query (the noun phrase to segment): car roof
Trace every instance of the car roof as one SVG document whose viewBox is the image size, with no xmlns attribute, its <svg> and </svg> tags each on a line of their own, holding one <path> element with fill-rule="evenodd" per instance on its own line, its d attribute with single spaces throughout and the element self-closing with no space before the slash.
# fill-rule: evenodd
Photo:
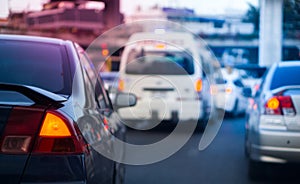
<svg viewBox="0 0 300 184">
<path fill-rule="evenodd" d="M 231 73 L 228 73 L 228 69 L 226 68 L 221 68 L 222 75 L 224 79 L 234 80 L 240 78 L 240 76 L 237 69 L 232 69 Z"/>
<path fill-rule="evenodd" d="M 283 61 L 278 63 L 278 67 L 296 67 L 294 66 L 299 67 L 300 67 L 300 60 L 298 61 Z"/>
<path fill-rule="evenodd" d="M 160 34 L 159 34 L 152 32 L 138 32 L 131 35 L 128 41 L 128 43 L 132 43 L 137 42 L 144 41 L 148 42 L 150 40 L 155 40 L 161 42 L 165 42 L 171 45 L 172 43 L 175 46 L 179 45 L 183 47 L 190 47 L 192 46 L 197 47 L 196 45 L 196 41 L 195 41 L 193 36 L 191 33 L 181 32 L 167 32 Z"/>
<path fill-rule="evenodd" d="M 68 41 L 60 39 L 36 36 L 20 35 L 0 34 L 0 40 L 6 40 L 21 41 L 38 42 L 44 43 L 55 44 L 63 45 Z"/>
</svg>

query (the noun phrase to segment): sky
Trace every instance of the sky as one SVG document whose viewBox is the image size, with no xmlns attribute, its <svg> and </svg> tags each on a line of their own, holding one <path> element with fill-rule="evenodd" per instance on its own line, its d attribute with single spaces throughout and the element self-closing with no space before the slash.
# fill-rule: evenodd
<svg viewBox="0 0 300 184">
<path fill-rule="evenodd" d="M 197 14 L 208 15 L 219 14 L 223 14 L 234 11 L 238 12 L 242 12 L 248 10 L 248 2 L 256 6 L 258 5 L 258 0 L 121 0 L 121 12 L 128 14 L 133 14 L 137 6 L 141 6 L 144 10 L 145 9 L 154 5 L 157 4 L 160 6 L 169 6 L 179 8 L 190 8 L 195 10 Z M 42 6 L 41 5 L 48 0 L 0 0 L 0 18 L 7 17 L 9 8 L 10 7 L 12 11 L 40 10 Z"/>
</svg>

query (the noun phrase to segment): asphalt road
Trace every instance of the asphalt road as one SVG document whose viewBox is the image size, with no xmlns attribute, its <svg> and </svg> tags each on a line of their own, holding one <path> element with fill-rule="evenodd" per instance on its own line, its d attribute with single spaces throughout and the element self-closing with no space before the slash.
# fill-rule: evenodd
<svg viewBox="0 0 300 184">
<path fill-rule="evenodd" d="M 160 162 L 148 165 L 138 166 L 126 165 L 126 173 L 125 184 L 148 184 L 161 183 L 184 184 L 214 183 L 218 184 L 223 183 L 227 184 L 262 183 L 300 183 L 300 177 L 299 173 L 300 169 L 299 165 L 287 166 L 279 166 L 279 167 L 272 165 L 268 167 L 273 168 L 268 175 L 259 182 L 254 182 L 249 180 L 247 174 L 247 160 L 244 155 L 244 117 L 234 118 L 225 118 L 218 134 L 208 148 L 203 151 L 198 151 L 198 146 L 202 133 L 195 133 L 183 148 L 170 157 Z M 128 130 L 128 142 L 139 144 L 155 142 L 163 138 L 169 134 L 169 130 L 157 131 L 138 131 Z"/>
</svg>

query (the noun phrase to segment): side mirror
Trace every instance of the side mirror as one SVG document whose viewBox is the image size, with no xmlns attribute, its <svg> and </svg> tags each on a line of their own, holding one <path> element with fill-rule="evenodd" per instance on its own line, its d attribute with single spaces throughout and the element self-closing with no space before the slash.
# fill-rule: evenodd
<svg viewBox="0 0 300 184">
<path fill-rule="evenodd" d="M 127 107 L 135 106 L 137 101 L 137 99 L 135 95 L 131 93 L 119 93 L 116 95 L 114 107 L 117 109 Z"/>
<path fill-rule="evenodd" d="M 244 89 L 243 87 L 242 94 L 242 95 L 248 98 L 252 97 L 252 91 L 250 87 L 245 87 Z"/>
</svg>

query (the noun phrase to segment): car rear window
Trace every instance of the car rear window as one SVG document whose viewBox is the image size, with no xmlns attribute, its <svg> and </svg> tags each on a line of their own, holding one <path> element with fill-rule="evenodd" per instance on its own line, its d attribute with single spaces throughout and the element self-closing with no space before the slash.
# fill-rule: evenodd
<svg viewBox="0 0 300 184">
<path fill-rule="evenodd" d="M 153 51 L 142 51 L 138 52 L 133 50 L 129 53 L 128 62 L 126 68 L 126 74 L 148 74 L 171 75 L 190 75 L 194 74 L 194 65 L 192 55 L 186 52 L 176 51 L 170 52 L 172 51 L 165 51 L 161 52 Z"/>
<path fill-rule="evenodd" d="M 270 88 L 271 90 L 284 86 L 296 85 L 300 85 L 300 67 L 298 66 L 293 66 L 289 67 L 279 67 L 275 70 L 272 81 L 271 82 Z"/>
<path fill-rule="evenodd" d="M 70 87 L 70 74 L 64 61 L 65 56 L 63 51 L 63 47 L 59 45 L 42 43 L 38 42 L 16 41 L 12 41 L 2 40 L 0 43 L 0 83 L 9 83 L 27 85 L 38 87 L 58 94 L 70 95 L 71 90 Z"/>
<path fill-rule="evenodd" d="M 242 88 L 244 87 L 244 85 L 242 81 L 238 79 L 237 80 L 233 80 L 235 81 L 233 82 L 235 86 Z"/>
</svg>

